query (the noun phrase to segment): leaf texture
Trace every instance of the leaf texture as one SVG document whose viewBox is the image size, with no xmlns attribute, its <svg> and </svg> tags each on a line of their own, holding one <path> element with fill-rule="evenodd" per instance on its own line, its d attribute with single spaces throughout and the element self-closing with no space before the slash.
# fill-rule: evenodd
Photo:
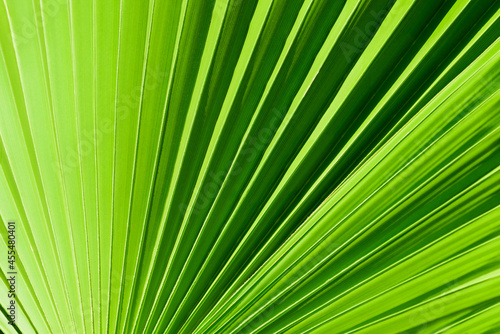
<svg viewBox="0 0 500 334">
<path fill-rule="evenodd" d="M 0 241 L 4 260 L 0 261 L 2 333 L 500 333 L 500 65 L 500 2 L 496 0 L 146 0 L 3 0 L 0 4 Z M 11 221 L 15 223 L 15 323 L 10 323 L 11 269 L 7 260 Z"/>
</svg>

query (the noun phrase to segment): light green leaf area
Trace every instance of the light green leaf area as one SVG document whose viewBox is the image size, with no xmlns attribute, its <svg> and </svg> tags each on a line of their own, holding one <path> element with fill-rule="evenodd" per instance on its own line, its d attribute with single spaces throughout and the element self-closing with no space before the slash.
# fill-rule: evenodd
<svg viewBox="0 0 500 334">
<path fill-rule="evenodd" d="M 372 334 L 409 333 L 500 334 L 500 0 L 216 0 L 2 0 L 0 4 L 0 333 L 368 333 Z"/>
</svg>

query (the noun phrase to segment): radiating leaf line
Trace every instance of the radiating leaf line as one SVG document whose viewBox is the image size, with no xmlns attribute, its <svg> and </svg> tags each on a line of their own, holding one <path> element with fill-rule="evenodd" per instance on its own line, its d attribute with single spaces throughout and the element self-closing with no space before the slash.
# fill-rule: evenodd
<svg viewBox="0 0 500 334">
<path fill-rule="evenodd" d="M 180 17 L 177 32 L 174 51 L 173 53 L 174 55 L 172 59 L 172 68 L 168 81 L 167 91 L 165 99 L 165 104 L 163 110 L 163 124 L 165 124 L 168 111 L 168 106 L 171 93 L 175 70 L 179 52 L 179 47 L 184 25 L 184 21 L 186 16 L 187 6 L 188 0 L 183 0 L 182 4 Z M 158 252 L 158 241 L 155 241 L 154 251 L 148 267 L 146 281 L 150 281 L 150 276 L 153 271 L 153 266 L 157 260 Z M 141 317 L 143 309 L 140 309 L 137 316 L 135 318 L 133 323 L 132 330 L 134 332 L 136 331 L 139 319 Z M 143 289 L 141 294 L 140 301 L 142 303 L 146 294 L 148 293 L 148 285 L 145 285 L 144 289 Z M 162 139 L 164 136 L 164 130 L 162 127 Z M 160 232 L 165 228 L 160 226 Z M 158 148 L 161 147 L 159 143 Z"/>
<path fill-rule="evenodd" d="M 53 126 L 53 135 L 55 139 L 55 146 L 59 169 L 61 172 L 59 175 L 59 186 L 61 187 L 64 201 L 64 212 L 67 223 L 72 221 L 69 211 L 69 201 L 70 201 L 66 187 L 67 179 L 64 174 L 64 165 L 61 156 L 61 152 L 60 131 L 58 131 L 57 121 L 55 113 L 56 107 L 55 98 L 53 93 L 54 89 L 54 79 L 50 69 L 51 59 L 49 49 L 47 45 L 47 19 L 45 14 L 44 16 L 45 8 L 42 0 L 40 0 L 40 11 L 42 14 L 42 29 L 45 47 L 45 62 L 47 70 L 45 74 L 47 78 L 49 89 L 48 94 L 50 95 L 49 100 L 53 101 L 50 111 L 52 118 Z M 71 223 L 68 224 L 69 235 L 68 235 L 72 248 L 70 253 L 73 260 L 73 267 L 72 269 L 75 274 L 77 290 L 77 298 L 82 302 L 80 283 L 78 276 L 78 272 L 74 245 L 73 230 Z M 72 305 L 68 295 L 66 295 L 71 322 L 71 328 L 75 329 L 80 327 L 76 325 L 74 306 L 81 307 L 81 305 Z M 70 291 L 68 285 L 68 273 L 62 269 L 60 262 L 59 265 L 60 267 L 59 271 L 62 275 L 63 286 L 66 291 Z M 62 258 L 60 247 L 57 246 L 57 240 L 56 243 L 55 248 L 58 259 Z M 51 223 L 52 230 L 51 231 L 52 235 L 56 235 Z M 73 78 L 73 73 L 71 72 L 69 77 Z"/>
<path fill-rule="evenodd" d="M 88 285 L 90 316 L 90 325 L 92 329 L 92 332 L 95 332 L 94 325 L 94 314 L 92 298 L 92 278 L 90 266 L 90 256 L 89 237 L 88 226 L 87 205 L 85 198 L 84 185 L 82 154 L 80 145 L 77 145 L 78 158 L 79 162 L 81 194 L 82 198 L 83 220 L 85 239 L 86 266 L 88 275 Z M 72 60 L 74 100 L 76 116 L 75 118 L 76 126 L 76 135 L 79 143 L 83 141 L 81 135 L 80 126 L 79 103 L 77 88 L 78 83 L 77 80 L 75 37 L 73 17 L 73 10 L 72 0 L 68 0 L 68 19 L 70 36 L 69 37 L 71 46 Z M 85 312 L 84 292 L 80 282 L 80 274 L 77 267 L 74 268 L 77 273 L 77 280 L 80 291 L 80 302 L 82 306 L 81 318 L 84 332 L 86 331 L 87 323 L 86 325 Z M 75 265 L 76 263 L 76 256 L 75 258 Z"/>
<path fill-rule="evenodd" d="M 127 219 L 127 230 L 125 240 L 125 245 L 128 245 L 129 241 L 131 219 L 132 203 L 134 195 L 137 161 L 137 157 L 139 145 L 139 133 L 140 129 L 144 94 L 146 75 L 146 71 L 148 64 L 148 58 L 151 35 L 152 23 L 154 13 L 155 1 L 156 0 L 148 1 L 149 5 L 145 49 L 143 58 L 144 58 L 143 64 L 142 77 L 139 106 L 138 111 L 138 119 L 136 133 L 136 138 L 133 159 L 134 162 L 132 172 L 132 178 L 131 182 L 132 186 L 129 199 L 129 207 Z M 117 317 L 118 317 L 116 325 L 115 332 L 120 332 L 118 328 L 121 318 L 121 310 L 123 302 L 123 295 L 124 283 L 123 278 L 126 274 L 127 252 L 125 252 L 123 261 L 119 294 L 118 300 L 119 300 L 118 304 Z"/>
</svg>

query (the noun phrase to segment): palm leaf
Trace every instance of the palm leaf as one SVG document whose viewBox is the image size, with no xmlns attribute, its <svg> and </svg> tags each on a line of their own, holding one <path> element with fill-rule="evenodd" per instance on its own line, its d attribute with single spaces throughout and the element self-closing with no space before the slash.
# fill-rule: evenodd
<svg viewBox="0 0 500 334">
<path fill-rule="evenodd" d="M 2 284 L 0 332 L 8 333 L 497 333 L 500 329 L 500 127 L 500 2 L 493 0 L 370 0 L 289 0 L 138 1 L 4 0 L 0 5 L 0 231 L 5 257 L 0 263 Z M 6 260 L 13 232 L 16 256 L 14 267 Z M 15 322 L 9 324 L 11 300 L 16 301 Z M 16 297 L 7 295 L 15 275 Z"/>
</svg>

